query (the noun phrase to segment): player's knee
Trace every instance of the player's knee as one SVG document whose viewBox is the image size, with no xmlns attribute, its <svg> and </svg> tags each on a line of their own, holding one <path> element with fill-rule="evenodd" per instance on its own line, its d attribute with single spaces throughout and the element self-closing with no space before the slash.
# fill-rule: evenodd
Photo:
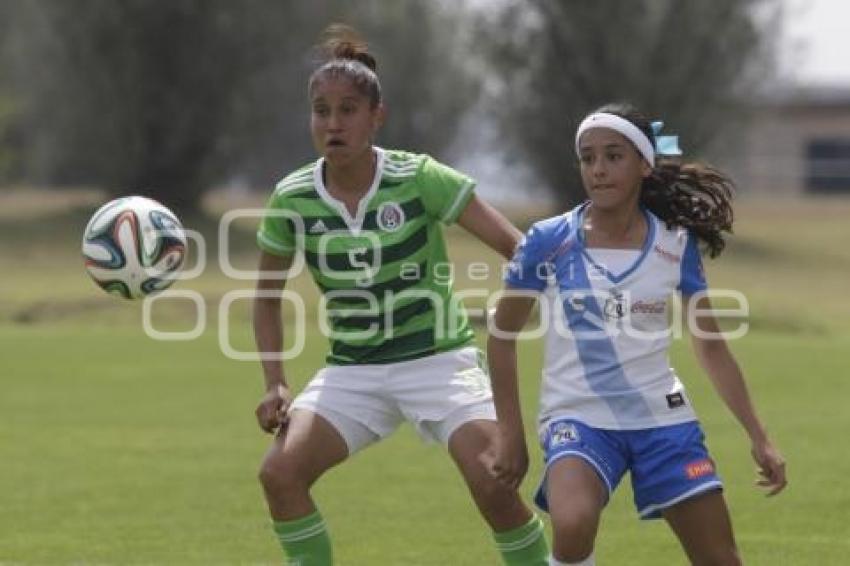
<svg viewBox="0 0 850 566">
<path fill-rule="evenodd" d="M 594 513 L 577 510 L 572 510 L 567 512 L 552 513 L 551 517 L 555 546 L 558 551 L 572 561 L 582 560 L 593 551 L 598 519 Z"/>
<path fill-rule="evenodd" d="M 267 493 L 285 497 L 288 494 L 299 493 L 306 490 L 308 483 L 301 476 L 296 466 L 292 463 L 281 457 L 274 456 L 265 458 L 260 468 L 258 475 L 259 481 Z"/>
</svg>

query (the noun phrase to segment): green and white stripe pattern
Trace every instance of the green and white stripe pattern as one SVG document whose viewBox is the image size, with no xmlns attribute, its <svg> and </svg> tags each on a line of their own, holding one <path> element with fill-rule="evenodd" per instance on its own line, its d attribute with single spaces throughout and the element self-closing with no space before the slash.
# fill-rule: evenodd
<svg viewBox="0 0 850 566">
<path fill-rule="evenodd" d="M 534 515 L 529 522 L 522 526 L 507 532 L 494 533 L 496 545 L 503 558 L 505 564 L 511 566 L 548 566 L 549 550 L 544 535 L 544 525 L 540 518 Z"/>
<path fill-rule="evenodd" d="M 323 182 L 321 159 L 294 172 L 278 184 L 267 205 L 268 211 L 286 211 L 293 218 L 280 218 L 269 214 L 263 220 L 257 236 L 258 245 L 269 254 L 289 255 L 302 251 L 315 282 L 327 299 L 328 319 L 333 332 L 328 364 L 375 364 L 399 362 L 460 347 L 471 342 L 473 335 L 462 306 L 453 301 L 446 249 L 440 224 L 453 224 L 473 195 L 474 181 L 425 155 L 376 148 L 378 165 L 375 179 L 355 216 L 328 194 Z"/>
<path fill-rule="evenodd" d="M 315 511 L 311 514 L 299 519 L 287 521 L 274 521 L 273 527 L 286 556 L 288 566 L 332 566 L 333 560 L 330 539 L 324 521 L 319 512 Z"/>
<path fill-rule="evenodd" d="M 282 544 L 300 542 L 308 539 L 327 531 L 326 526 L 323 520 L 319 520 L 319 522 L 295 532 L 286 533 L 278 532 L 278 537 Z"/>
</svg>

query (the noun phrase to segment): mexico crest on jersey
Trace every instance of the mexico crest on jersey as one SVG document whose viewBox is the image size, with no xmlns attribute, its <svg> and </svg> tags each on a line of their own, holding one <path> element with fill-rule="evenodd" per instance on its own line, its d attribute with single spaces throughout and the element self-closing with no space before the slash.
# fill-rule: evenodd
<svg viewBox="0 0 850 566">
<path fill-rule="evenodd" d="M 385 202 L 378 207 L 377 214 L 377 225 L 383 230 L 389 232 L 394 232 L 402 226 L 405 220 L 404 211 L 398 203 L 394 202 Z"/>
</svg>

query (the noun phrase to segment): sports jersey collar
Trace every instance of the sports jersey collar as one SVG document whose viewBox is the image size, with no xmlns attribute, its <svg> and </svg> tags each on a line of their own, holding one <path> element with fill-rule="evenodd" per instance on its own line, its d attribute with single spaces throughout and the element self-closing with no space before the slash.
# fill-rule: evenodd
<svg viewBox="0 0 850 566">
<path fill-rule="evenodd" d="M 595 269 L 604 274 L 607 279 L 615 284 L 619 283 L 633 273 L 643 262 L 651 248 L 655 238 L 656 230 L 656 221 L 653 215 L 643 206 L 640 207 L 641 212 L 643 213 L 647 223 L 647 233 L 640 254 L 633 264 L 620 274 L 614 274 L 603 266 L 597 264 L 587 249 L 582 227 L 585 214 L 590 202 L 588 201 L 579 206 L 576 216 L 576 229 L 577 239 L 583 256 Z"/>
<path fill-rule="evenodd" d="M 376 163 L 375 174 L 369 189 L 359 202 L 356 215 L 352 217 L 344 203 L 331 196 L 324 185 L 323 174 L 324 157 L 319 158 L 313 173 L 315 187 L 322 200 L 336 210 L 344 221 L 351 232 L 356 235 L 361 231 L 369 202 L 379 187 L 383 172 L 385 151 L 381 147 L 373 146 L 376 156 Z"/>
</svg>

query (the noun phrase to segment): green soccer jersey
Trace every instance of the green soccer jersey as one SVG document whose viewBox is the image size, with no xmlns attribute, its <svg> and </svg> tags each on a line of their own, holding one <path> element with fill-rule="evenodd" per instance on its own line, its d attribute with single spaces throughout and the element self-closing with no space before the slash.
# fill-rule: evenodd
<svg viewBox="0 0 850 566">
<path fill-rule="evenodd" d="M 328 364 L 376 364 L 398 362 L 457 348 L 472 342 L 473 336 L 464 307 L 452 296 L 450 269 L 440 223 L 453 224 L 473 196 L 474 180 L 426 156 L 377 148 L 376 176 L 353 218 L 345 206 L 327 193 L 322 177 L 323 158 L 290 174 L 279 183 L 271 197 L 257 235 L 258 246 L 266 252 L 288 257 L 302 250 L 311 275 L 323 293 L 331 331 Z"/>
</svg>

